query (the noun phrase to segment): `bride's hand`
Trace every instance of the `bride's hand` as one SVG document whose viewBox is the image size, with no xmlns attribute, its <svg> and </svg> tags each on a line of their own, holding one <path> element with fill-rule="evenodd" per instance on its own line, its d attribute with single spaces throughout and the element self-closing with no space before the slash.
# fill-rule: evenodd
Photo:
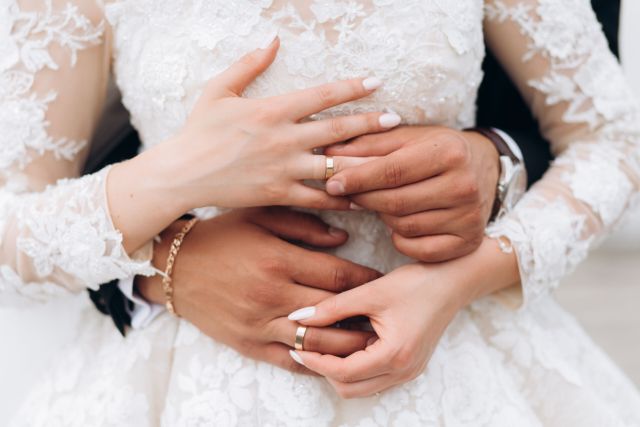
<svg viewBox="0 0 640 427">
<path fill-rule="evenodd" d="M 368 96 L 382 84 L 378 78 L 358 79 L 337 82 L 289 94 L 262 99 L 250 99 L 241 97 L 245 88 L 267 69 L 275 59 L 280 42 L 276 39 L 266 48 L 253 51 L 209 82 L 181 132 L 173 138 L 157 148 L 155 164 L 164 166 L 169 172 L 174 198 L 186 208 L 213 205 L 223 207 L 244 207 L 268 205 L 286 205 L 326 209 L 349 209 L 349 202 L 344 198 L 331 196 L 323 191 L 305 186 L 302 181 L 308 179 L 324 179 L 326 171 L 326 156 L 311 153 L 315 149 L 364 134 L 386 130 L 399 124 L 400 118 L 396 114 L 371 113 L 339 117 L 318 121 L 302 122 L 309 116 L 335 106 Z M 360 158 L 336 157 L 335 170 L 362 163 Z"/>
<path fill-rule="evenodd" d="M 459 311 L 476 298 L 517 282 L 517 266 L 513 255 L 501 253 L 495 241 L 486 239 L 478 250 L 471 255 L 445 263 L 435 264 L 413 264 L 402 267 L 379 279 L 330 298 L 313 307 L 304 308 L 293 313 L 288 317 L 304 325 L 317 327 L 326 326 L 347 318 L 364 315 L 369 317 L 372 325 L 379 338 L 365 349 L 345 358 L 304 351 L 297 352 L 291 351 L 292 358 L 313 371 L 325 376 L 340 396 L 347 398 L 368 396 L 413 379 L 423 372 L 444 331 Z"/>
</svg>

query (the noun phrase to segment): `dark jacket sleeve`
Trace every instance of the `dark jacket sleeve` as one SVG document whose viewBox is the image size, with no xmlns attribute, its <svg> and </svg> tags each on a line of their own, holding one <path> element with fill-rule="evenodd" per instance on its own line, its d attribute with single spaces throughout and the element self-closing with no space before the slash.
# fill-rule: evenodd
<svg viewBox="0 0 640 427">
<path fill-rule="evenodd" d="M 550 151 L 550 145 L 540 134 L 538 125 L 521 96 L 505 72 L 489 51 L 482 66 L 485 76 L 479 91 L 478 101 L 477 126 L 484 127 L 496 127 L 506 132 L 517 142 L 523 153 L 528 174 L 530 185 L 539 180 L 547 170 L 553 157 Z M 594 0 L 592 4 L 609 42 L 611 50 L 618 56 L 619 52 L 618 47 L 620 0 Z"/>
<path fill-rule="evenodd" d="M 107 165 L 116 163 L 134 157 L 139 150 L 140 142 L 137 134 L 129 122 L 129 115 L 120 102 L 120 96 L 115 88 L 111 87 L 101 121 L 97 128 L 91 145 L 92 149 L 85 167 L 85 173 L 92 173 L 103 168 Z M 101 285 L 98 291 L 89 290 L 90 297 L 97 310 L 112 318 L 117 329 L 124 335 L 127 327 L 131 325 L 131 320 L 127 308 L 131 304 L 118 287 L 118 280 Z"/>
</svg>

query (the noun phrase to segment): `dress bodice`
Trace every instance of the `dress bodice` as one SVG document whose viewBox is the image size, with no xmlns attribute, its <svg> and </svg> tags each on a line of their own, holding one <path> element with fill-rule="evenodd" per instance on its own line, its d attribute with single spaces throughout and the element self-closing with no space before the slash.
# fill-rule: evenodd
<svg viewBox="0 0 640 427">
<path fill-rule="evenodd" d="M 127 108 L 146 148 L 163 141 L 176 133 L 183 124 L 206 82 L 244 54 L 271 40 L 277 33 L 282 40 L 277 60 L 244 94 L 249 97 L 263 97 L 283 94 L 328 82 L 356 77 L 377 76 L 386 84 L 372 96 L 319 113 L 317 117 L 393 109 L 409 124 L 426 124 L 462 128 L 472 125 L 475 117 L 475 99 L 482 76 L 481 64 L 484 54 L 482 28 L 483 2 L 478 0 L 393 1 L 389 0 L 348 1 L 338 0 L 327 1 L 265 0 L 164 1 L 147 0 L 118 2 L 107 7 L 106 15 L 113 28 L 115 73 Z M 348 244 L 332 252 L 342 257 L 386 271 L 410 261 L 394 249 L 385 227 L 375 214 L 322 212 L 323 219 L 348 231 L 352 237 Z"/>
<path fill-rule="evenodd" d="M 106 16 L 113 27 L 115 71 L 124 101 L 145 144 L 153 145 L 173 135 L 182 125 L 206 81 L 229 66 L 236 59 L 279 34 L 282 44 L 276 63 L 245 92 L 247 97 L 260 97 L 281 94 L 335 80 L 374 75 L 385 81 L 385 86 L 371 97 L 326 111 L 325 115 L 392 109 L 401 115 L 407 124 L 438 124 L 456 128 L 472 125 L 476 93 L 482 77 L 481 64 L 484 53 L 482 30 L 483 2 L 478 0 L 391 1 L 387 0 L 347 1 L 246 0 L 170 1 L 145 0 L 120 2 L 106 6 Z"/>
</svg>

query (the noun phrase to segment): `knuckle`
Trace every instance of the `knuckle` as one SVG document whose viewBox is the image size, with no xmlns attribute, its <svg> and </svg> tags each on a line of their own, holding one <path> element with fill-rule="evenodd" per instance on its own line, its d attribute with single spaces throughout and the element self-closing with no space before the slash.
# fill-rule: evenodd
<svg viewBox="0 0 640 427">
<path fill-rule="evenodd" d="M 485 225 L 485 220 L 483 212 L 482 206 L 475 206 L 472 210 L 468 215 L 468 221 L 473 229 L 483 229 Z"/>
<path fill-rule="evenodd" d="M 270 283 L 266 281 L 257 281 L 252 287 L 249 293 L 249 296 L 253 302 L 255 304 L 260 307 L 271 307 L 279 301 L 278 294 L 276 287 Z"/>
<path fill-rule="evenodd" d="M 469 253 L 475 251 L 482 243 L 484 239 L 484 228 L 478 228 L 477 230 L 473 230 L 470 236 L 466 240 L 467 246 L 469 250 Z"/>
<path fill-rule="evenodd" d="M 347 273 L 343 267 L 338 266 L 334 268 L 333 275 L 333 287 L 336 292 L 342 292 L 348 288 L 349 281 L 349 277 Z"/>
<path fill-rule="evenodd" d="M 409 237 L 417 235 L 419 231 L 419 226 L 418 221 L 414 218 L 402 218 L 398 223 L 396 229 L 398 233 L 406 237 Z"/>
<path fill-rule="evenodd" d="M 368 114 L 365 119 L 366 121 L 366 125 L 368 129 L 377 129 L 381 127 L 378 114 Z"/>
<path fill-rule="evenodd" d="M 466 143 L 463 139 L 459 138 L 449 138 L 449 140 L 447 143 L 447 148 L 444 155 L 445 160 L 448 165 L 455 167 L 460 166 L 465 164 L 469 159 L 470 154 L 469 149 Z"/>
<path fill-rule="evenodd" d="M 332 208 L 333 207 L 332 203 L 332 199 L 323 195 L 324 194 L 317 194 L 310 199 L 310 201 L 312 205 L 315 209 L 324 210 L 328 210 Z"/>
<path fill-rule="evenodd" d="M 260 104 L 255 110 L 252 116 L 257 122 L 262 123 L 272 123 L 278 120 L 279 114 L 279 110 L 270 105 Z"/>
<path fill-rule="evenodd" d="M 264 198 L 274 204 L 278 202 L 282 202 L 283 200 L 287 199 L 288 195 L 284 188 L 278 183 L 274 182 L 270 182 L 263 185 L 261 189 L 261 192 Z"/>
<path fill-rule="evenodd" d="M 405 214 L 406 210 L 406 200 L 402 197 L 396 196 L 392 196 L 389 201 L 389 208 L 392 214 L 401 215 Z"/>
<path fill-rule="evenodd" d="M 401 372 L 405 372 L 412 366 L 414 362 L 413 352 L 410 348 L 405 347 L 400 349 L 396 352 L 391 360 L 391 368 L 395 371 Z"/>
<path fill-rule="evenodd" d="M 385 181 L 389 184 L 393 186 L 397 186 L 401 184 L 403 176 L 403 171 L 399 164 L 395 162 L 390 162 L 385 165 L 384 171 L 384 175 Z"/>
<path fill-rule="evenodd" d="M 464 200 L 471 202 L 480 201 L 480 191 L 478 183 L 473 177 L 467 176 L 460 179 L 457 184 L 457 192 L 460 197 Z"/>
<path fill-rule="evenodd" d="M 276 256 L 269 256 L 258 260 L 257 265 L 260 271 L 264 272 L 268 278 L 272 278 L 274 276 L 280 276 L 287 273 L 288 270 L 286 262 L 282 259 Z"/>
<path fill-rule="evenodd" d="M 330 85 L 319 86 L 319 87 L 315 89 L 315 96 L 320 100 L 321 104 L 325 106 L 329 106 L 334 104 L 336 99 L 336 92 Z"/>
<path fill-rule="evenodd" d="M 337 372 L 337 378 L 336 378 L 339 382 L 347 384 L 350 383 L 354 382 L 354 377 L 350 372 L 345 369 L 342 369 Z"/>
<path fill-rule="evenodd" d="M 363 85 L 361 80 L 351 80 L 347 81 L 348 86 L 352 94 L 357 96 L 358 95 L 367 93 Z"/>
<path fill-rule="evenodd" d="M 338 117 L 330 119 L 330 132 L 332 137 L 336 140 L 342 140 L 346 138 L 348 132 L 346 124 L 344 118 Z"/>
</svg>

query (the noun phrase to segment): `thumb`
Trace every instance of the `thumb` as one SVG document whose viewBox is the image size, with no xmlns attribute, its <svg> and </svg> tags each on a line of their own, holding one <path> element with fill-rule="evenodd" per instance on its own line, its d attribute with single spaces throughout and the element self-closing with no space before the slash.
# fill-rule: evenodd
<svg viewBox="0 0 640 427">
<path fill-rule="evenodd" d="M 256 49 L 242 57 L 223 72 L 211 80 L 208 85 L 206 91 L 211 98 L 218 98 L 232 96 L 241 96 L 244 90 L 273 63 L 280 45 L 279 37 L 275 36 L 270 42 L 262 48 Z"/>
<path fill-rule="evenodd" d="M 298 241 L 310 245 L 318 247 L 335 247 L 343 244 L 348 238 L 348 233 L 342 230 L 332 227 L 324 222 L 317 216 L 307 213 L 292 210 L 288 208 L 280 207 L 270 207 L 262 211 L 260 215 L 253 219 L 253 222 L 268 230 L 283 239 Z"/>
<path fill-rule="evenodd" d="M 367 285 L 363 286 L 332 296 L 324 300 L 315 306 L 307 307 L 297 310 L 288 316 L 289 320 L 296 321 L 305 326 L 325 327 L 348 318 L 359 316 L 369 316 L 369 312 L 370 302 L 362 292 L 368 292 Z"/>
</svg>

